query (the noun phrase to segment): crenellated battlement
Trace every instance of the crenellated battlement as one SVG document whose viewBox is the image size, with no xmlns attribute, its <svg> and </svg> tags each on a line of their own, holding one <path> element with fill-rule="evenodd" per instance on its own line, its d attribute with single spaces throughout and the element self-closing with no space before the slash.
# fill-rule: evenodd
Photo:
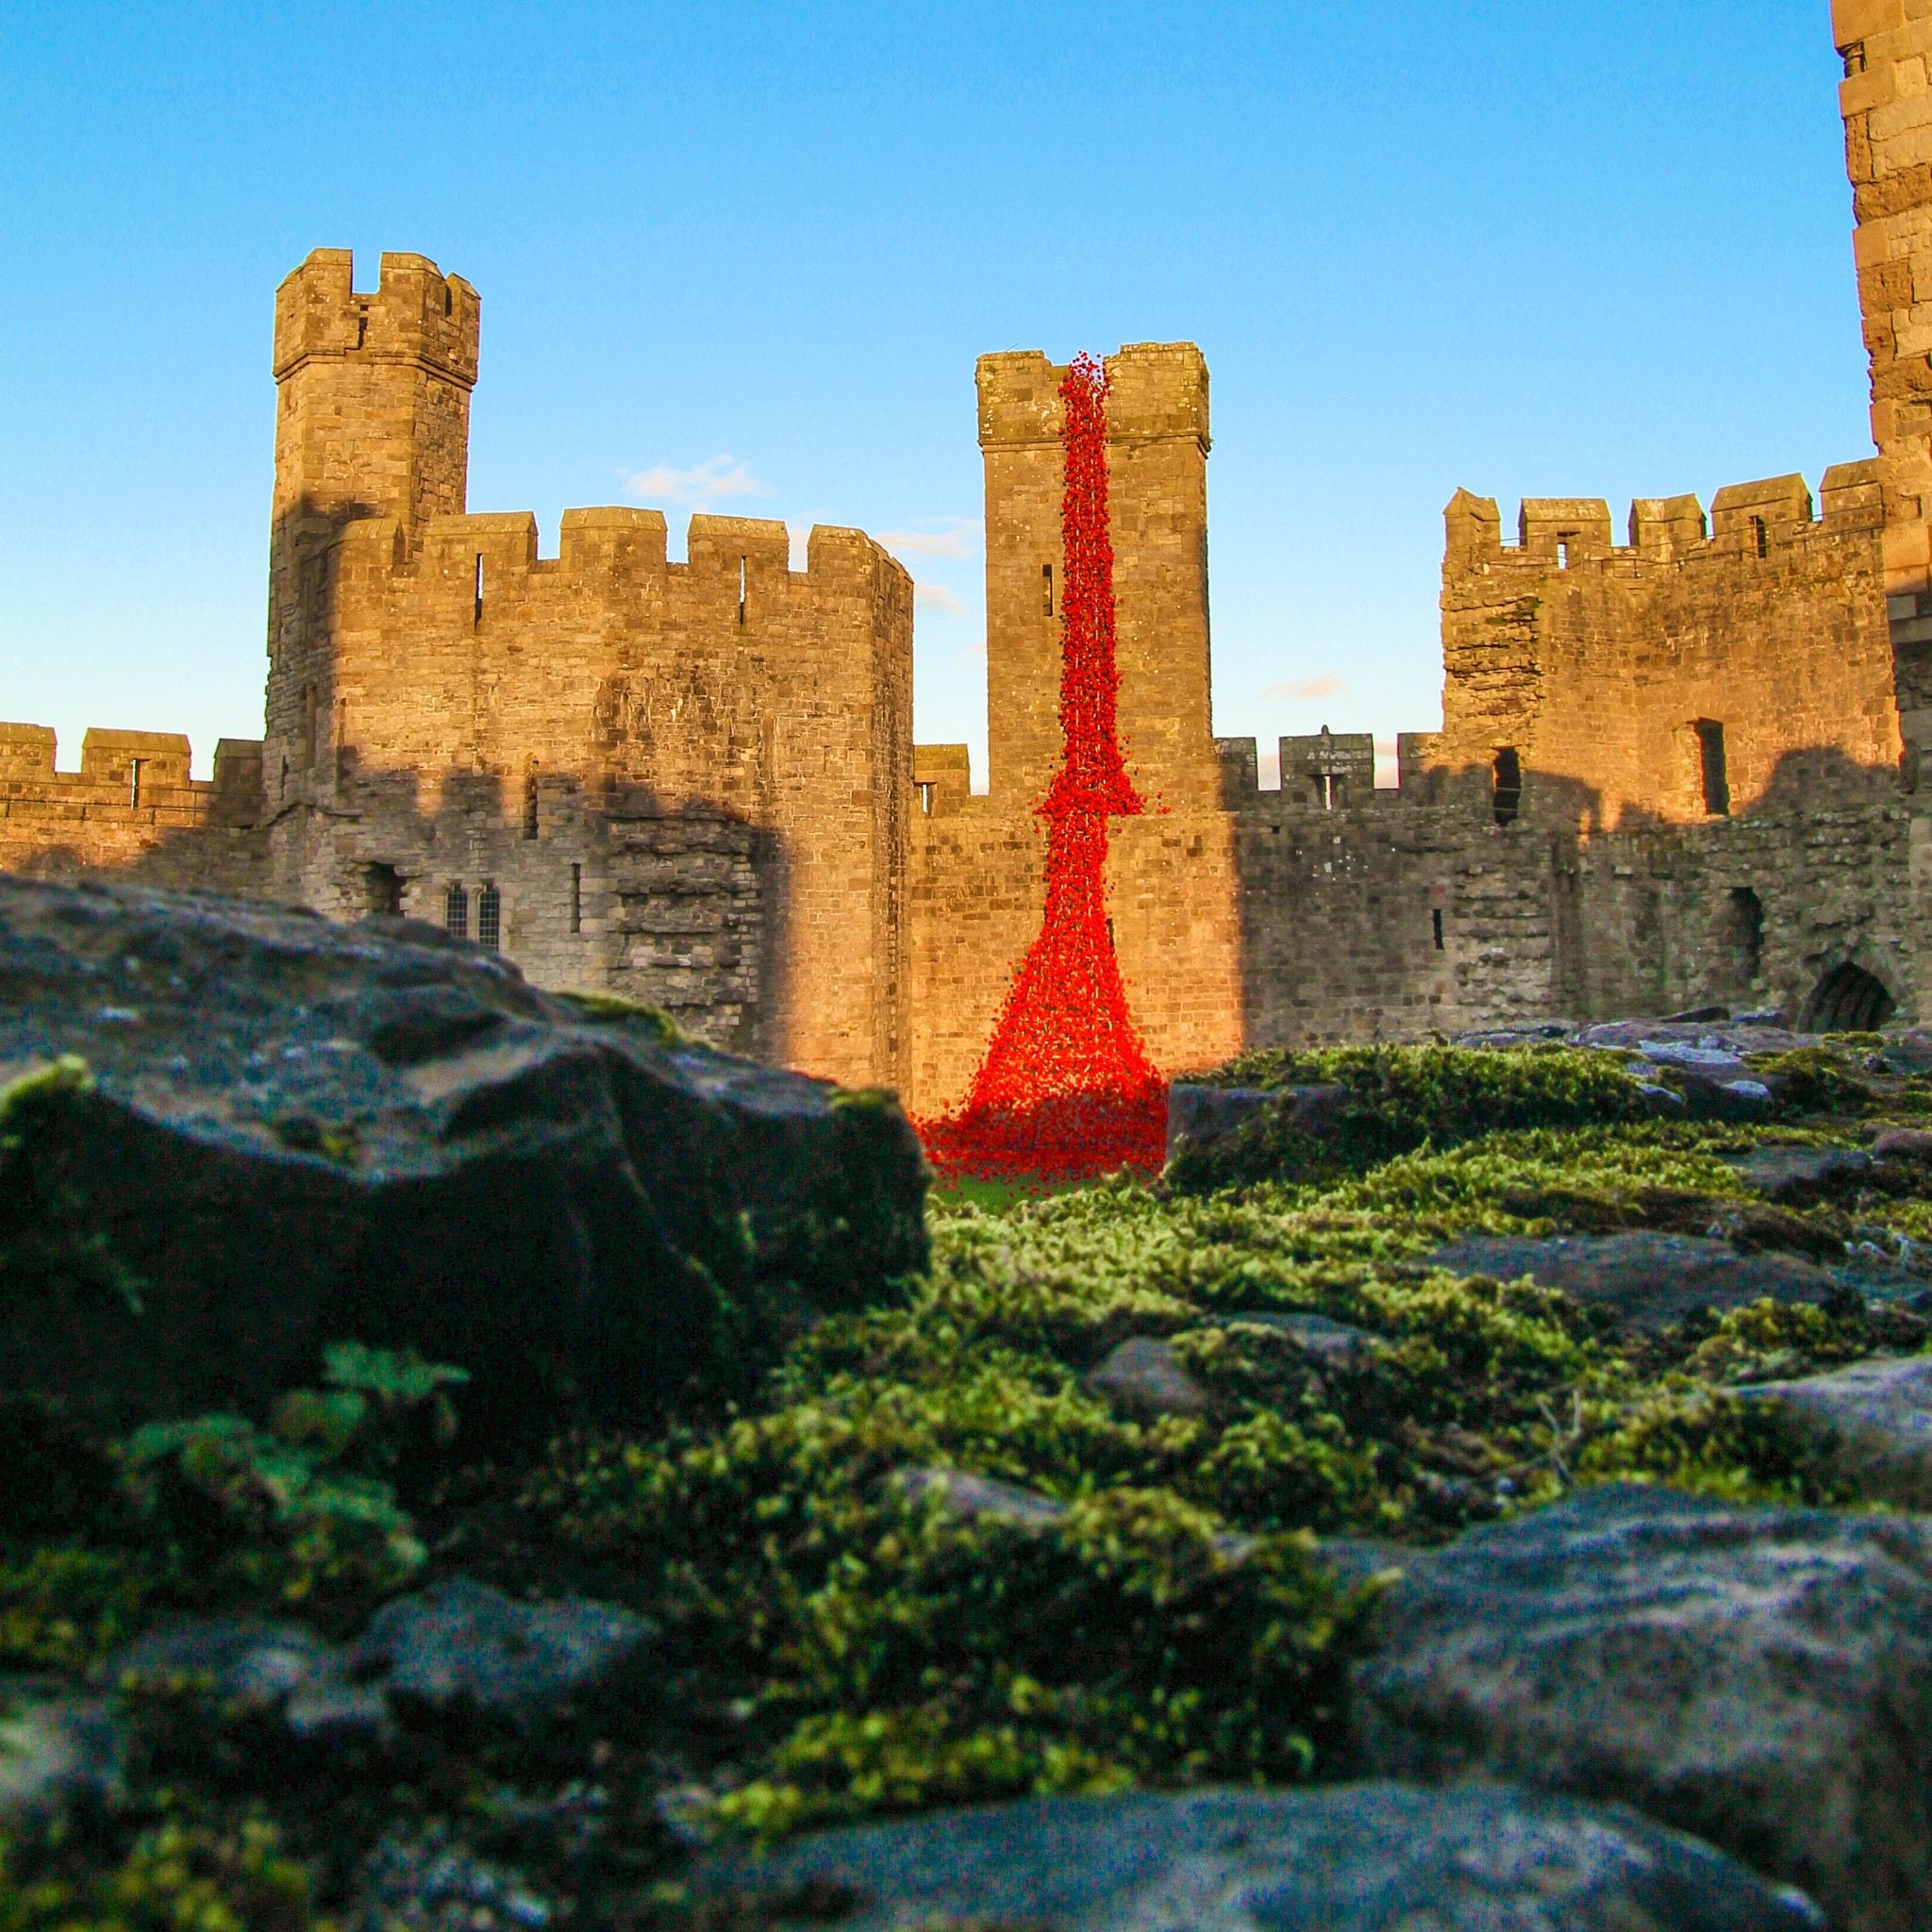
<svg viewBox="0 0 1932 1932">
<path fill-rule="evenodd" d="M 109 824 L 189 827 L 206 824 L 252 825 L 260 808 L 260 741 L 222 739 L 217 745 L 211 780 L 191 777 L 192 744 L 184 734 L 92 728 L 84 734 L 79 771 L 57 770 L 58 737 L 51 726 L 0 722 L 0 817 L 19 821 L 51 818 Z"/>
<path fill-rule="evenodd" d="M 1532 572 L 1593 563 L 1685 563 L 1720 556 L 1770 560 L 1815 540 L 1876 531 L 1883 520 L 1877 462 L 1871 459 L 1831 467 L 1822 480 L 1823 517 L 1814 518 L 1811 493 L 1799 474 L 1725 486 L 1715 494 L 1708 517 L 1695 494 L 1635 499 L 1630 506 L 1624 543 L 1616 542 L 1609 508 L 1606 499 L 1522 499 L 1515 544 L 1503 544 L 1497 501 L 1459 490 L 1445 509 L 1446 568 L 1479 569 L 1499 564 Z"/>
<path fill-rule="evenodd" d="M 1204 457 L 1209 449 L 1208 371 L 1199 348 L 1191 342 L 1126 344 L 1102 361 L 1108 379 L 1107 412 L 1108 443 L 1177 438 L 1193 440 Z M 975 371 L 981 447 L 1060 441 L 1062 408 L 1058 392 L 1069 366 L 1052 364 L 1041 350 L 992 353 L 978 358 Z"/>
<path fill-rule="evenodd" d="M 791 570 L 791 537 L 783 522 L 693 514 L 688 523 L 686 561 L 668 559 L 668 523 L 661 510 L 609 507 L 567 509 L 560 520 L 558 556 L 541 557 L 535 514 L 519 512 L 435 517 L 427 522 L 412 552 L 397 519 L 375 518 L 351 522 L 340 532 L 340 595 L 353 600 L 384 584 L 398 594 L 434 588 L 476 625 L 508 597 L 523 618 L 532 616 L 561 599 L 579 604 L 635 603 L 655 581 L 658 595 L 686 591 L 741 604 L 746 626 L 776 607 L 803 608 L 817 598 L 853 593 L 881 572 L 910 608 L 911 579 L 901 564 L 861 530 L 815 525 L 808 540 L 806 570 Z"/>
<path fill-rule="evenodd" d="M 381 255 L 378 288 L 370 293 L 354 291 L 352 251 L 317 248 L 279 285 L 275 297 L 273 374 L 279 384 L 312 359 L 417 362 L 468 390 L 477 378 L 481 304 L 475 289 L 459 276 L 442 274 L 431 259 L 410 252 Z"/>
</svg>

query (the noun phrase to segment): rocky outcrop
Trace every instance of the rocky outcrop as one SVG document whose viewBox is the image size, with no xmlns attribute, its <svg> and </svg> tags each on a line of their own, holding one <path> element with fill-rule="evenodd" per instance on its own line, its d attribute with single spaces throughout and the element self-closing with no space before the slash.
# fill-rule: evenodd
<svg viewBox="0 0 1932 1932">
<path fill-rule="evenodd" d="M 1434 1251 L 1431 1263 L 1465 1275 L 1485 1274 L 1503 1281 L 1531 1275 L 1540 1285 L 1563 1291 L 1588 1306 L 1607 1308 L 1633 1329 L 1654 1331 L 1673 1325 L 1707 1307 L 1721 1313 L 1766 1298 L 1781 1303 L 1823 1303 L 1839 1285 L 1833 1273 L 1784 1255 L 1738 1253 L 1727 1241 L 1638 1230 L 1606 1237 L 1465 1236 Z"/>
<path fill-rule="evenodd" d="M 1826 1374 L 1793 1381 L 1744 1386 L 1738 1395 L 1774 1407 L 1790 1427 L 1819 1443 L 1827 1464 L 1861 1495 L 1910 1511 L 1932 1512 L 1932 1357 L 1918 1356 L 1857 1363 Z"/>
<path fill-rule="evenodd" d="M 1377 1611 L 1378 1652 L 1357 1669 L 1362 1751 L 1376 1774 L 1436 1782 L 1477 1775 L 1627 1803 L 1810 1893 L 1845 1932 L 1907 1932 L 1932 1922 L 1932 1526 L 1924 1519 L 1750 1507 L 1631 1485 L 1608 1485 L 1506 1524 L 1481 1526 L 1436 1552 L 1410 1552 Z"/>
<path fill-rule="evenodd" d="M 83 1086 L 53 1077 L 10 1108 L 0 1264 L 14 1288 L 0 1307 L 0 1385 L 49 1391 L 102 1427 L 226 1407 L 259 1415 L 275 1392 L 312 1378 L 323 1342 L 355 1339 L 465 1368 L 464 1449 L 522 1438 L 570 1416 L 635 1417 L 768 1347 L 791 1319 L 864 1301 L 925 1258 L 923 1156 L 894 1102 L 744 1062 L 686 1041 L 651 1009 L 542 995 L 493 953 L 402 920 L 346 926 L 260 905 L 104 885 L 63 888 L 0 877 L 0 1072 L 25 1074 L 73 1057 L 88 1070 Z"/>
<path fill-rule="evenodd" d="M 955 1811 L 812 1837 L 765 1859 L 713 1857 L 699 1872 L 696 1892 L 725 1924 L 785 1925 L 834 1921 L 846 1932 L 924 1924 L 1055 1927 L 1055 1932 L 1387 1932 L 1397 1925 L 1439 1932 L 1632 1932 L 1641 1925 L 1680 1932 L 1822 1932 L 1824 1918 L 1799 1892 L 1765 1880 L 1707 1846 L 1615 1806 L 1595 1807 L 1499 1786 L 1437 1793 L 1388 1782 L 1307 1791 L 1228 1791 L 1051 1799 Z"/>
</svg>

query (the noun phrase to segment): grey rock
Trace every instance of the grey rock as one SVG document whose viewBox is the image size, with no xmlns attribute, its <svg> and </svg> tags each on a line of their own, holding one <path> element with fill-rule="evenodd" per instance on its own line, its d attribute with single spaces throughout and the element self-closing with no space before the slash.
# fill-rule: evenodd
<svg viewBox="0 0 1932 1932">
<path fill-rule="evenodd" d="M 521 1602 L 470 1578 L 456 1577 L 382 1606 L 346 1656 L 345 1662 L 358 1674 L 380 1668 L 383 1692 L 441 1704 L 465 1695 L 482 1707 L 533 1716 L 603 1679 L 636 1657 L 658 1634 L 652 1622 L 620 1606 L 571 1597 L 534 1603 Z"/>
<path fill-rule="evenodd" d="M 122 1792 L 126 1750 L 121 1727 L 106 1699 L 73 1695 L 34 1678 L 0 1679 L 0 1828 L 54 1821 L 74 1809 L 108 1802 Z"/>
<path fill-rule="evenodd" d="M 1876 1159 L 1932 1161 L 1932 1130 L 1921 1128 L 1893 1128 L 1881 1133 L 1873 1143 L 1872 1154 Z"/>
<path fill-rule="evenodd" d="M 393 1932 L 398 1925 L 418 1932 L 494 1932 L 494 1928 L 523 1928 L 527 1932 L 548 1925 L 560 1905 L 543 1896 L 513 1867 L 479 1857 L 453 1840 L 437 1822 L 419 1830 L 388 1832 L 362 1861 L 354 1877 L 348 1907 L 338 1919 L 345 1932 Z"/>
<path fill-rule="evenodd" d="M 702 1901 L 761 1899 L 771 1926 L 823 1923 L 842 1900 L 841 1932 L 919 1926 L 1052 1927 L 1054 1932 L 1822 1932 L 1824 1918 L 1802 1893 L 1770 1883 L 1705 1844 L 1625 1810 L 1492 1786 L 1440 1793 L 1383 1782 L 1307 1791 L 1221 1791 L 1031 1800 L 815 1835 L 763 1859 L 712 1855 L 695 1868 L 693 1890 Z"/>
<path fill-rule="evenodd" d="M 1379 1339 L 1369 1332 L 1320 1315 L 1266 1311 L 1231 1311 L 1215 1317 L 1224 1325 L 1246 1324 L 1264 1327 L 1290 1337 L 1302 1350 L 1329 1366 L 1347 1366 L 1379 1345 Z"/>
<path fill-rule="evenodd" d="M 190 1678 L 205 1680 L 208 1693 L 222 1702 L 239 1702 L 265 1709 L 280 1707 L 286 1727 L 294 1737 L 316 1741 L 365 1732 L 387 1740 L 393 1729 L 381 1690 L 351 1680 L 341 1651 L 300 1624 L 255 1620 L 185 1618 L 163 1623 L 135 1639 L 97 1667 L 97 1679 L 110 1690 L 133 1684 L 152 1689 Z"/>
<path fill-rule="evenodd" d="M 1207 1392 L 1188 1373 L 1169 1341 L 1139 1336 L 1120 1342 L 1082 1381 L 1086 1389 L 1142 1416 L 1200 1414 L 1209 1406 Z"/>
<path fill-rule="evenodd" d="M 1045 1527 L 1061 1520 L 1066 1507 L 1050 1496 L 1010 1483 L 948 1468 L 914 1467 L 894 1472 L 893 1485 L 909 1497 L 935 1496 L 945 1513 L 967 1523 L 984 1518 Z"/>
<path fill-rule="evenodd" d="M 1761 1145 L 1743 1155 L 1724 1157 L 1747 1187 L 1775 1202 L 1803 1203 L 1817 1199 L 1831 1182 L 1870 1174 L 1874 1164 L 1871 1155 L 1855 1148 Z"/>
<path fill-rule="evenodd" d="M 1827 1448 L 1831 1464 L 1856 1485 L 1859 1494 L 1912 1511 L 1932 1512 L 1932 1357 L 1920 1356 L 1860 1362 L 1824 1375 L 1778 1383 L 1748 1385 L 1735 1391 L 1742 1398 L 1767 1404 Z"/>
<path fill-rule="evenodd" d="M 1291 1086 L 1269 1090 L 1221 1088 L 1176 1082 L 1169 1088 L 1166 1158 L 1172 1162 L 1184 1146 L 1198 1152 L 1233 1138 L 1252 1121 L 1271 1115 L 1282 1115 L 1294 1128 L 1319 1138 L 1350 1096 L 1348 1088 L 1334 1084 Z"/>
<path fill-rule="evenodd" d="M 1932 1923 L 1932 1522 L 1912 1518 L 1745 1507 L 1635 1485 L 1611 1485 L 1504 1524 L 1480 1526 L 1441 1550 L 1413 1553 L 1374 1612 L 1380 1651 L 1357 1667 L 1357 1719 L 1366 1765 L 1378 1774 L 1435 1781 L 1477 1775 L 1618 1800 L 1717 1844 L 1775 1879 L 1803 1887 L 1845 1932 L 1904 1932 Z"/>
<path fill-rule="evenodd" d="M 80 1056 L 95 1075 L 91 1091 L 28 1115 L 51 1241 L 99 1235 L 143 1283 L 140 1314 L 109 1289 L 10 1298 L 0 1313 L 0 1384 L 60 1394 L 80 1418 L 115 1434 L 152 1417 L 228 1408 L 260 1418 L 276 1392 L 315 1378 L 325 1341 L 407 1346 L 471 1372 L 458 1405 L 466 1452 L 574 1421 L 632 1419 L 706 1371 L 708 1339 L 764 1283 L 795 1282 L 815 1306 L 855 1305 L 925 1258 L 924 1157 L 899 1108 L 685 1042 L 647 1013 L 608 1014 L 537 991 L 495 954 L 406 921 L 338 925 L 282 908 L 95 882 L 71 888 L 0 877 L 0 1073 Z M 139 1024 L 103 1022 L 108 1005 L 139 1012 Z"/>
<path fill-rule="evenodd" d="M 900 1469 L 891 1477 L 893 1487 L 909 1497 L 934 1496 L 944 1513 L 963 1522 L 1000 1521 L 1041 1529 L 1051 1528 L 1065 1518 L 1067 1506 L 1041 1492 L 997 1479 L 948 1468 L 924 1466 Z M 1216 1554 L 1232 1564 L 1243 1561 L 1257 1547 L 1257 1539 L 1236 1532 L 1219 1532 L 1208 1540 Z"/>
<path fill-rule="evenodd" d="M 1606 1237 L 1524 1237 L 1467 1235 L 1432 1253 L 1430 1263 L 1465 1274 L 1487 1274 L 1502 1280 L 1530 1275 L 1544 1286 L 1562 1290 L 1589 1306 L 1609 1307 L 1629 1326 L 1653 1332 L 1674 1324 L 1695 1310 L 1707 1307 L 1723 1312 L 1765 1297 L 1782 1303 L 1822 1303 L 1839 1286 L 1830 1271 L 1775 1254 L 1742 1255 L 1722 1241 L 1638 1230 Z"/>
</svg>

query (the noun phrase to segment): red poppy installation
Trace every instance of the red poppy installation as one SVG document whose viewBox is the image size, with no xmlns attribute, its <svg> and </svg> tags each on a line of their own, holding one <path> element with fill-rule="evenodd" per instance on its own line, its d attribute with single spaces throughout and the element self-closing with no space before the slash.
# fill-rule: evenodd
<svg viewBox="0 0 1932 1932">
<path fill-rule="evenodd" d="M 1105 441 L 1107 375 L 1094 358 L 1076 356 L 1059 391 L 1064 406 L 1062 658 L 1059 713 L 1064 741 L 1062 760 L 1036 810 L 1048 826 L 1043 924 L 1003 1005 L 961 1113 L 920 1125 L 929 1155 L 942 1172 L 1065 1178 L 1129 1166 L 1158 1169 L 1164 1155 L 1166 1091 L 1131 1019 L 1106 915 L 1104 884 L 1108 816 L 1139 815 L 1144 808 L 1124 768 L 1116 735 L 1117 668 Z"/>
</svg>

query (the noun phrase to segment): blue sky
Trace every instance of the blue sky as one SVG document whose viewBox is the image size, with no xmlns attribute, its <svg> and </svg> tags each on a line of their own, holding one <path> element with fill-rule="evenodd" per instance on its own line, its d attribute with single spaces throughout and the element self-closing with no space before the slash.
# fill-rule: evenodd
<svg viewBox="0 0 1932 1932">
<path fill-rule="evenodd" d="M 1605 495 L 1620 531 L 1632 495 L 1697 491 L 1871 454 L 1827 0 L 1140 8 L 334 5 L 319 10 L 72 5 L 0 10 L 5 383 L 0 385 L 0 718 L 55 724 L 68 768 L 87 724 L 186 730 L 205 774 L 216 737 L 259 735 L 273 393 L 268 369 L 274 285 L 315 245 L 353 247 L 361 288 L 384 248 L 424 252 L 482 291 L 482 371 L 473 408 L 470 508 L 535 510 L 547 555 L 566 507 L 638 501 L 667 509 L 677 557 L 689 509 L 860 526 L 895 546 L 926 591 L 916 614 L 918 739 L 969 742 L 983 785 L 986 699 L 974 358 L 989 349 L 1110 350 L 1124 341 L 1193 339 L 1213 375 L 1209 491 L 1217 732 L 1433 729 L 1440 721 L 1440 512 L 1458 484 L 1499 499 L 1507 529 L 1521 495 Z"/>
</svg>

